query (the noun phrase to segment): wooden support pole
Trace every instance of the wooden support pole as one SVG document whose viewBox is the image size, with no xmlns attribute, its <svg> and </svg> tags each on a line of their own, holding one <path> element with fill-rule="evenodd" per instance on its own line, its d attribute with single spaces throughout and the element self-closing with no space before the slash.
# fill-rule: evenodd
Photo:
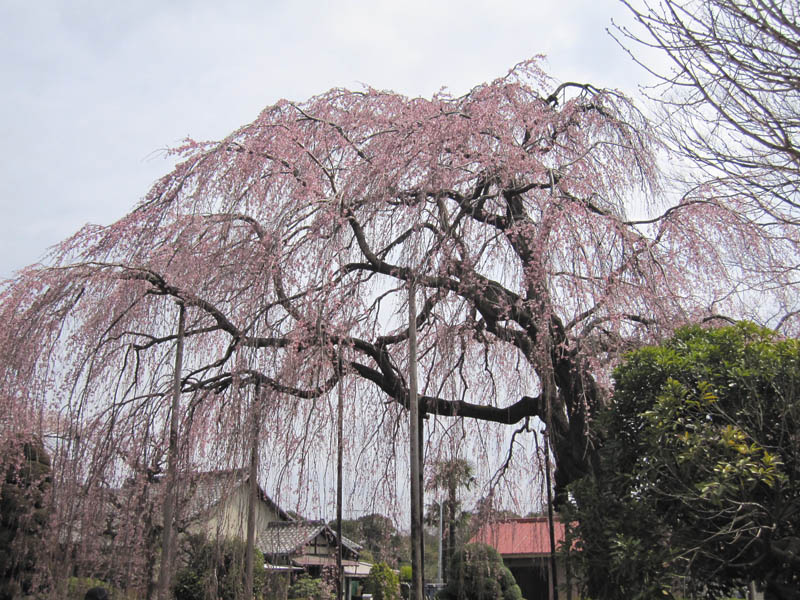
<svg viewBox="0 0 800 600">
<path fill-rule="evenodd" d="M 425 421 L 426 414 L 423 407 L 419 406 L 418 400 L 418 419 L 419 423 L 418 432 L 418 462 L 419 496 L 420 534 L 419 538 L 420 554 L 420 564 L 422 565 L 423 581 L 423 589 L 424 587 L 425 548 L 423 523 L 424 511 L 424 443 Z"/>
<path fill-rule="evenodd" d="M 412 577 L 411 600 L 422 600 L 424 595 L 423 584 L 423 572 L 422 543 L 423 536 L 421 506 L 420 433 L 420 420 L 418 400 L 417 365 L 417 346 L 415 286 L 412 280 L 409 284 L 408 300 L 409 316 L 409 414 L 410 440 L 411 532 Z"/>
<path fill-rule="evenodd" d="M 179 307 L 178 331 L 176 347 L 175 369 L 173 376 L 171 416 L 168 452 L 168 467 L 164 490 L 162 549 L 158 591 L 158 599 L 167 600 L 170 594 L 171 572 L 173 557 L 174 540 L 172 540 L 174 515 L 176 500 L 176 483 L 178 452 L 178 434 L 180 419 L 181 374 L 182 368 L 185 322 L 185 306 L 180 302 Z"/>
<path fill-rule="evenodd" d="M 550 563 L 549 596 L 550 600 L 558 600 L 558 584 L 556 555 L 555 534 L 555 528 L 553 508 L 553 502 L 551 486 L 550 465 L 550 457 L 549 428 L 545 436 L 545 467 L 547 494 L 548 506 L 547 505 L 548 515 L 550 554 Z"/>
<path fill-rule="evenodd" d="M 245 561 L 245 598 L 254 598 L 254 570 L 256 514 L 256 508 L 258 501 L 258 474 L 259 466 L 258 443 L 260 428 L 260 411 L 262 407 L 262 401 L 261 390 L 257 387 L 251 408 L 251 439 L 249 472 L 248 476 L 249 490 L 249 495 L 247 521 L 247 531 Z"/>
<path fill-rule="evenodd" d="M 338 349 L 337 362 L 338 381 L 337 384 L 338 395 L 337 414 L 337 481 L 336 514 L 337 557 L 337 600 L 344 600 L 344 582 L 342 560 L 343 560 L 342 527 L 343 483 L 343 415 L 342 350 L 340 345 Z"/>
</svg>

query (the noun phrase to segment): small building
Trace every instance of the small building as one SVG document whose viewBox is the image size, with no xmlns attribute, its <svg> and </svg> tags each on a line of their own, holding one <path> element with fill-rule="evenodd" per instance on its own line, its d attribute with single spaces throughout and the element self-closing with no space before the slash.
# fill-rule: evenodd
<svg viewBox="0 0 800 600">
<path fill-rule="evenodd" d="M 270 565 L 301 569 L 313 577 L 321 577 L 324 569 L 336 569 L 337 562 L 338 539 L 335 532 L 322 521 L 295 520 L 290 522 L 276 521 L 269 523 L 265 529 L 259 531 L 258 544 Z M 360 595 L 360 583 L 369 573 L 371 564 L 359 562 L 360 546 L 342 535 L 342 564 L 345 581 L 345 600 Z"/>
<path fill-rule="evenodd" d="M 498 521 L 485 524 L 470 541 L 486 543 L 496 549 L 515 578 L 525 600 L 547 600 L 551 567 L 551 551 L 549 523 L 547 517 L 531 517 Z M 556 580 L 559 591 L 559 598 L 578 597 L 573 591 L 574 582 L 568 580 L 564 556 L 557 556 L 557 567 Z M 555 547 L 557 552 L 565 540 L 565 528 L 563 522 L 555 521 L 554 526 Z"/>
<path fill-rule="evenodd" d="M 274 573 L 284 573 L 291 578 L 304 572 L 315 578 L 320 577 L 325 569 L 336 569 L 338 540 L 334 530 L 322 521 L 312 521 L 290 516 L 258 486 L 256 508 L 255 545 L 264 555 L 268 570 Z M 246 539 L 248 506 L 250 496 L 249 479 L 245 470 L 228 470 L 192 474 L 186 483 L 182 518 L 187 532 L 204 534 L 210 538 L 231 538 Z M 345 600 L 360 595 L 360 583 L 369 573 L 371 564 L 359 562 L 360 545 L 342 536 L 342 562 L 345 580 Z"/>
<path fill-rule="evenodd" d="M 181 491 L 181 508 L 179 512 L 179 519 L 184 525 L 185 530 L 190 533 L 202 533 L 211 538 L 234 538 L 246 540 L 247 534 L 247 520 L 249 501 L 249 478 L 245 470 L 239 469 L 212 471 L 190 474 L 181 484 L 185 487 Z M 259 533 L 264 530 L 273 522 L 291 522 L 295 520 L 280 507 L 258 485 L 255 517 L 256 545 L 260 550 Z"/>
</svg>

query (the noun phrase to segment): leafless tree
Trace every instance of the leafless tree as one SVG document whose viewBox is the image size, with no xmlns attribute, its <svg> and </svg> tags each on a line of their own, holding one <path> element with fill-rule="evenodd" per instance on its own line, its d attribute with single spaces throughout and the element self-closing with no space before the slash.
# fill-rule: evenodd
<svg viewBox="0 0 800 600">
<path fill-rule="evenodd" d="M 617 26 L 615 36 L 660 82 L 649 93 L 664 109 L 663 129 L 672 145 L 705 172 L 704 184 L 713 186 L 716 194 L 735 199 L 747 198 L 750 209 L 765 223 L 800 223 L 800 48 L 800 4 L 793 0 L 663 0 L 657 3 L 622 0 L 641 27 Z M 656 64 L 657 56 L 668 58 L 666 64 Z M 646 48 L 662 51 L 651 55 Z"/>
</svg>

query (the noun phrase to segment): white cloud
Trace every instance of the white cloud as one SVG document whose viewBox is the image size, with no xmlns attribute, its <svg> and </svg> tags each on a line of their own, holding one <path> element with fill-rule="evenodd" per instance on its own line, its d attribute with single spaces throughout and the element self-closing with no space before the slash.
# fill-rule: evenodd
<svg viewBox="0 0 800 600">
<path fill-rule="evenodd" d="M 0 106 L 4 118 L 0 127 L 0 203 L 5 225 L 0 245 L 0 278 L 40 257 L 47 246 L 58 242 L 86 221 L 108 223 L 126 213 L 168 165 L 151 153 L 190 135 L 199 139 L 218 138 L 255 117 L 262 108 L 282 97 L 300 100 L 334 86 L 356 87 L 363 83 L 412 95 L 429 95 L 446 85 L 456 94 L 505 73 L 514 63 L 539 53 L 548 53 L 552 74 L 558 79 L 586 80 L 631 90 L 641 74 L 604 31 L 613 15 L 622 13 L 618 3 L 565 0 L 559 3 L 525 0 L 408 0 L 272 2 L 117 2 L 44 0 L 34 3 L 9 0 L 0 7 L 0 72 L 4 85 Z"/>
</svg>

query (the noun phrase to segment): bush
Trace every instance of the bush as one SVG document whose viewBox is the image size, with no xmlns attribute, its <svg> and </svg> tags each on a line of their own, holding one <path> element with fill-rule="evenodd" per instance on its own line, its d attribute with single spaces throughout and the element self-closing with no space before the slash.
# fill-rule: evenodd
<svg viewBox="0 0 800 600">
<path fill-rule="evenodd" d="M 110 598 L 116 598 L 115 590 L 111 585 L 101 580 L 87 577 L 70 577 L 67 582 L 67 593 L 66 600 L 84 600 L 86 593 L 89 589 L 101 587 L 106 590 Z"/>
<path fill-rule="evenodd" d="M 288 592 L 290 576 L 288 572 L 277 572 L 265 571 L 264 583 L 262 589 L 262 596 L 266 599 L 286 599 Z"/>
<path fill-rule="evenodd" d="M 586 585 L 587 596 L 598 599 L 665 597 L 679 584 L 682 596 L 727 597 L 753 581 L 764 583 L 766 597 L 795 598 L 800 582 L 797 556 L 800 541 L 800 397 L 800 340 L 784 338 L 746 322 L 713 330 L 690 326 L 677 331 L 671 340 L 630 353 L 614 372 L 615 388 L 612 404 L 594 414 L 594 428 L 600 452 L 592 474 L 571 484 L 567 520 L 573 524 L 574 562 Z"/>
<path fill-rule="evenodd" d="M 401 565 L 399 571 L 399 578 L 401 582 L 411 582 L 413 574 L 411 565 Z"/>
<path fill-rule="evenodd" d="M 206 579 L 204 575 L 189 567 L 178 570 L 173 585 L 173 592 L 176 600 L 203 600 L 205 597 L 206 583 Z"/>
<path fill-rule="evenodd" d="M 452 557 L 448 572 L 448 583 L 438 596 L 441 600 L 523 600 L 521 591 L 509 569 L 505 566 L 499 553 L 490 545 L 479 543 L 473 543 L 465 546 Z"/>
<path fill-rule="evenodd" d="M 45 498 L 51 479 L 50 458 L 40 440 L 12 436 L 4 441 L 0 447 L 0 600 L 11 600 L 37 592 L 37 566 L 43 546 L 42 540 L 49 516 Z"/>
<path fill-rule="evenodd" d="M 374 600 L 399 600 L 399 580 L 397 574 L 385 563 L 381 562 L 373 565 L 367 578 L 364 584 L 364 591 L 373 595 Z"/>
<path fill-rule="evenodd" d="M 236 600 L 244 597 L 245 561 L 246 545 L 241 540 L 229 539 L 218 543 L 207 540 L 202 534 L 187 537 L 187 565 L 177 572 L 173 585 L 173 590 L 176 600 L 203 600 L 210 598 L 225 600 Z M 263 553 L 255 549 L 254 556 L 254 596 L 261 599 L 266 582 Z"/>
<path fill-rule="evenodd" d="M 288 588 L 288 599 L 311 599 L 320 600 L 322 587 L 320 579 L 314 579 L 304 573 Z"/>
</svg>

